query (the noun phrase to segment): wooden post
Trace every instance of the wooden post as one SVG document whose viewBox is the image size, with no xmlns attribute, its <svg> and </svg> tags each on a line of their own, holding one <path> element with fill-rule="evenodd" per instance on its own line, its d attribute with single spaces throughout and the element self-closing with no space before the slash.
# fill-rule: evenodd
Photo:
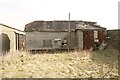
<svg viewBox="0 0 120 80">
<path fill-rule="evenodd" d="M 69 23 L 68 30 L 68 53 L 70 50 L 70 12 L 69 14 L 69 18 L 68 25 Z"/>
</svg>

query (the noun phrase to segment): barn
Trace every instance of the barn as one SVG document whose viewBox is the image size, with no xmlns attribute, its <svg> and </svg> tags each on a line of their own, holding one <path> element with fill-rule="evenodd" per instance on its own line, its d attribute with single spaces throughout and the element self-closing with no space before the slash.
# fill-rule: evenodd
<svg viewBox="0 0 120 80">
<path fill-rule="evenodd" d="M 60 49 L 65 50 L 69 48 L 70 49 L 80 49 L 78 50 L 85 49 L 89 49 L 94 47 L 94 43 L 97 42 L 99 42 L 100 45 L 105 39 L 106 33 L 106 28 L 102 27 L 99 25 L 97 25 L 97 22 L 84 21 L 78 20 L 78 21 L 76 20 L 70 21 L 70 34 L 69 36 L 68 28 L 69 26 L 68 21 L 64 20 L 56 20 L 52 21 L 34 21 L 29 23 L 25 25 L 25 29 L 24 30 L 26 34 L 26 46 L 27 50 L 56 50 Z"/>
<path fill-rule="evenodd" d="M 22 50 L 23 49 L 23 45 L 25 42 L 25 32 L 22 31 L 11 27 L 4 24 L 0 24 L 0 52 L 3 53 L 10 52 L 18 50 Z"/>
</svg>

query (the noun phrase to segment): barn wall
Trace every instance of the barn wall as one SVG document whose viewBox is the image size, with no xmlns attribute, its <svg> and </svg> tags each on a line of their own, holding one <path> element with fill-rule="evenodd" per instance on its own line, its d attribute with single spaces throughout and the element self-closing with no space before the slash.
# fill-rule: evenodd
<svg viewBox="0 0 120 80">
<path fill-rule="evenodd" d="M 83 32 L 79 30 L 77 30 L 76 33 L 77 42 L 77 46 L 79 50 L 82 49 L 83 49 Z"/>
<path fill-rule="evenodd" d="M 64 32 L 60 31 L 52 31 L 54 32 L 50 31 L 43 31 L 39 32 L 35 31 L 36 32 L 26 32 L 26 46 L 27 50 L 35 50 L 50 49 L 68 49 L 68 42 L 66 43 L 67 45 L 63 45 L 61 44 L 65 41 L 64 40 L 68 41 L 68 36 L 68 32 L 62 31 Z M 95 36 L 94 31 L 97 31 L 98 32 L 97 36 L 98 34 L 98 38 L 100 42 L 101 43 L 105 38 L 105 34 L 103 30 L 78 30 L 75 32 L 71 32 L 70 41 L 70 49 L 76 49 L 76 48 L 80 50 L 81 49 L 87 49 L 94 48 L 94 40 L 95 40 L 94 38 L 96 35 Z M 59 40 L 56 44 L 55 40 Z M 47 45 L 48 43 L 48 47 Z"/>
<path fill-rule="evenodd" d="M 76 44 L 77 46 L 76 34 L 75 32 L 71 32 L 71 33 L 70 37 L 71 35 L 70 39 L 71 37 L 70 42 L 71 40 L 70 45 L 70 49 L 74 49 L 77 48 Z"/>
<path fill-rule="evenodd" d="M 66 45 L 62 46 L 61 44 L 65 41 L 67 41 L 68 37 L 67 36 L 67 32 L 26 32 L 26 46 L 27 50 L 33 50 L 48 49 L 67 49 L 67 46 Z M 75 41 L 74 43 L 75 39 L 76 38 L 72 38 L 75 37 L 75 33 L 71 33 L 71 42 L 70 47 L 71 45 L 70 49 L 71 48 L 75 47 Z M 57 42 L 54 40 L 59 40 Z M 49 45 L 46 45 L 47 44 Z"/>
</svg>

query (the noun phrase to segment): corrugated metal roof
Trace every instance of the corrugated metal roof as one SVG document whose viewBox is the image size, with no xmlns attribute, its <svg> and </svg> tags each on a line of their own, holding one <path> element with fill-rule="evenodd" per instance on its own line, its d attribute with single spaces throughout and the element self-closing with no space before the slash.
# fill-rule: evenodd
<svg viewBox="0 0 120 80">
<path fill-rule="evenodd" d="M 24 31 L 28 32 L 31 31 L 68 31 L 68 27 L 69 25 L 67 20 L 55 20 L 53 21 L 34 21 L 25 25 L 25 27 Z M 97 22 L 84 21 L 78 20 L 80 21 L 76 20 L 71 20 L 73 21 L 70 21 L 71 30 L 74 31 L 77 29 L 90 29 L 94 28 L 92 29 L 97 28 L 104 29 L 106 28 L 101 27 L 98 25 L 96 25 Z M 81 27 L 77 28 L 79 27 L 76 25 L 81 24 L 81 22 L 82 22 L 87 25 L 91 25 L 85 28 L 79 28 Z"/>
</svg>

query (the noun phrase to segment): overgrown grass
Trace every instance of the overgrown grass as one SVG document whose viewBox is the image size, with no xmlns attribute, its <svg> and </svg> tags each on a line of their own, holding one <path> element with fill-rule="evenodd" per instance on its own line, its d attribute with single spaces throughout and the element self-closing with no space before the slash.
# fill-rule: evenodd
<svg viewBox="0 0 120 80">
<path fill-rule="evenodd" d="M 46 78 L 87 78 L 91 77 L 96 78 L 104 78 L 102 77 L 109 78 L 118 77 L 118 52 L 115 50 L 111 51 L 109 50 L 106 50 L 102 51 L 81 51 L 65 52 L 57 52 L 53 54 L 46 53 L 42 54 L 41 53 L 37 54 L 33 54 L 26 52 L 17 52 L 6 54 L 6 55 L 2 57 L 2 56 L 0 57 L 2 62 L 0 64 L 1 66 L 0 70 L 2 73 L 1 72 L 1 77 L 6 78 L 25 78 L 23 77 L 30 78 L 41 78 L 39 77 Z"/>
</svg>

